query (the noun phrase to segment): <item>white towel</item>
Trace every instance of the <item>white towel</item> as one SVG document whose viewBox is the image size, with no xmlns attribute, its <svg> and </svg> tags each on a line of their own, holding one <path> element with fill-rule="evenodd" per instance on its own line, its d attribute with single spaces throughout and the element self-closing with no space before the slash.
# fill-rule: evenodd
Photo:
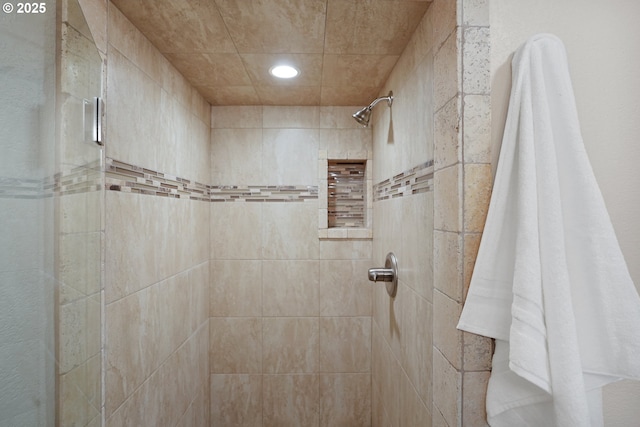
<svg viewBox="0 0 640 427">
<path fill-rule="evenodd" d="M 629 274 L 582 141 L 564 46 L 557 36 L 542 34 L 531 38 L 517 50 L 512 63 L 512 90 L 496 178 L 488 215 L 468 295 L 457 328 L 497 339 L 487 397 L 488 422 L 493 426 L 542 426 L 581 427 L 602 425 L 600 390 L 604 384 L 623 378 L 640 379 L 640 299 Z"/>
</svg>

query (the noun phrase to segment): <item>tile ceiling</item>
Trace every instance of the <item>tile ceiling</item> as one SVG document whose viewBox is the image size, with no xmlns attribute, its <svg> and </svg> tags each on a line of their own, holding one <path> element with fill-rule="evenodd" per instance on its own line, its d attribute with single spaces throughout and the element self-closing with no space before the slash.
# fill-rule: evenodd
<svg viewBox="0 0 640 427">
<path fill-rule="evenodd" d="M 367 105 L 375 98 L 432 0 L 388 0 L 111 0 L 168 59 L 212 105 Z M 268 73 L 269 67 L 282 62 L 292 64 L 301 70 L 301 74 L 293 80 L 278 80 Z"/>
</svg>

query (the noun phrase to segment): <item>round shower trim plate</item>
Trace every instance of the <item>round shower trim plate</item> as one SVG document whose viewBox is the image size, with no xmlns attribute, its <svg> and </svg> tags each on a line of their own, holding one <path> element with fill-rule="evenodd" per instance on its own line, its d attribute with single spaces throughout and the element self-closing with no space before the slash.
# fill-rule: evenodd
<svg viewBox="0 0 640 427">
<path fill-rule="evenodd" d="M 385 283 L 387 292 L 390 297 L 395 297 L 397 292 L 398 272 L 398 264 L 397 259 L 393 252 L 387 254 L 385 261 L 385 269 L 391 269 L 393 272 L 393 279 L 390 281 Z"/>
</svg>

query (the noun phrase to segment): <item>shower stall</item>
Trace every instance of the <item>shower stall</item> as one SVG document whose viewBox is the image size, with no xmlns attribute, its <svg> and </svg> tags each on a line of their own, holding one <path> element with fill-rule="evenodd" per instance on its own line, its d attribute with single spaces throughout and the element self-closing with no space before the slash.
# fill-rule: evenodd
<svg viewBox="0 0 640 427">
<path fill-rule="evenodd" d="M 37 9 L 18 9 L 19 5 L 5 3 L 0 20 L 0 167 L 0 426 L 101 425 L 101 255 L 102 221 L 101 149 L 94 141 L 94 98 L 101 94 L 102 63 L 77 0 L 44 3 Z"/>
</svg>

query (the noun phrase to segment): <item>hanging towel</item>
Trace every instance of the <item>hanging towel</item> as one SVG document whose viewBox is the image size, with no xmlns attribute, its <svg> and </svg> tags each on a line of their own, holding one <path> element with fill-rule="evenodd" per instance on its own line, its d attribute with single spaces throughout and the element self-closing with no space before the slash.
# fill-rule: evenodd
<svg viewBox="0 0 640 427">
<path fill-rule="evenodd" d="M 512 91 L 496 177 L 486 223 L 468 294 L 458 326 L 462 330 L 497 339 L 492 371 L 487 392 L 488 423 L 493 426 L 593 427 L 603 425 L 600 393 L 602 385 L 624 378 L 640 380 L 640 299 L 629 274 L 582 141 L 564 46 L 556 36 L 541 33 L 531 38 L 515 52 L 512 64 Z"/>
</svg>

